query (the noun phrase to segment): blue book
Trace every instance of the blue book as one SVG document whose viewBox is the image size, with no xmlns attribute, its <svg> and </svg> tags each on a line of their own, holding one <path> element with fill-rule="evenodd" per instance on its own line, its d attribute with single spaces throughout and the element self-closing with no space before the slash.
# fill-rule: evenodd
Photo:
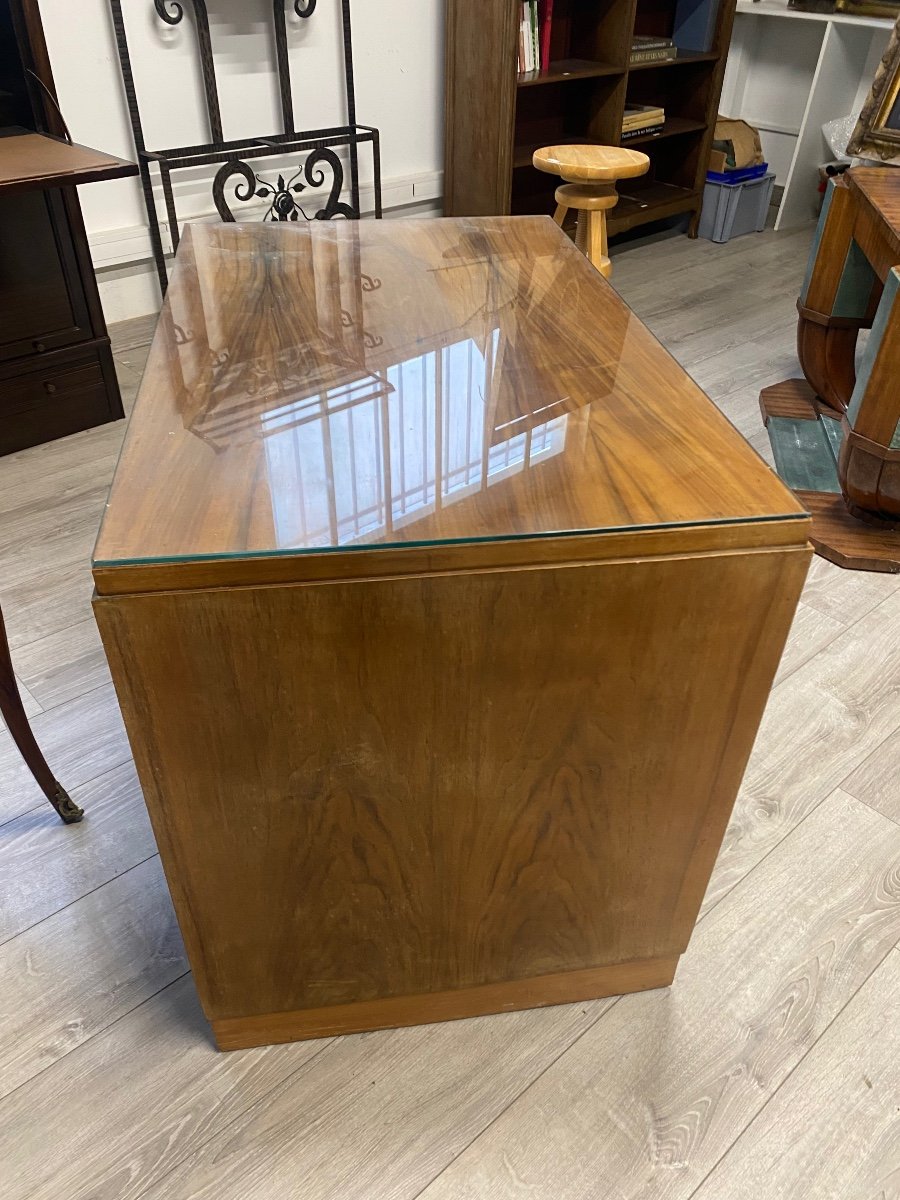
<svg viewBox="0 0 900 1200">
<path fill-rule="evenodd" d="M 719 0 L 677 0 L 674 19 L 673 40 L 679 49 L 702 52 L 707 52 L 712 49 L 719 4 Z"/>
</svg>

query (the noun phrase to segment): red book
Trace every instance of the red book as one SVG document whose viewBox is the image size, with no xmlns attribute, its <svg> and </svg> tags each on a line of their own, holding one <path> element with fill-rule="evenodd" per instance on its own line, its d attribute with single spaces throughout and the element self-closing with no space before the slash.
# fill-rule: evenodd
<svg viewBox="0 0 900 1200">
<path fill-rule="evenodd" d="M 543 0 L 541 10 L 539 35 L 540 51 L 540 64 L 541 70 L 545 71 L 549 68 L 552 15 L 554 0 Z"/>
</svg>

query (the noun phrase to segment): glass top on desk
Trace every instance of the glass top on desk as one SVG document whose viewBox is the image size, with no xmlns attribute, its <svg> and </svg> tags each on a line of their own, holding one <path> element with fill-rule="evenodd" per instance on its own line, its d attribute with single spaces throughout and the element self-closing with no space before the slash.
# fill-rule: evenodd
<svg viewBox="0 0 900 1200">
<path fill-rule="evenodd" d="M 186 231 L 129 427 L 95 552 L 95 566 L 168 562 L 556 536 L 565 534 L 796 518 L 803 512 L 793 497 L 548 217 L 192 226 Z"/>
</svg>

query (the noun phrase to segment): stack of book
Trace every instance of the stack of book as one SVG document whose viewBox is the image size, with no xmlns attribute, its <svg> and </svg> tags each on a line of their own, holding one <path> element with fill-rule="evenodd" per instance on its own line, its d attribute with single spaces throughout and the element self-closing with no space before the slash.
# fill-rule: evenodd
<svg viewBox="0 0 900 1200">
<path fill-rule="evenodd" d="M 635 137 L 657 134 L 663 130 L 665 119 L 664 109 L 658 106 L 640 105 L 627 105 L 624 111 L 621 139 L 623 143 Z"/>
<path fill-rule="evenodd" d="M 519 38 L 518 69 L 519 73 L 525 73 L 548 69 L 550 52 L 550 35 L 554 0 L 522 0 Z"/>
<path fill-rule="evenodd" d="M 671 38 L 642 35 L 635 35 L 632 39 L 630 58 L 630 65 L 634 65 L 652 62 L 662 62 L 671 61 L 677 58 L 677 48 Z"/>
</svg>

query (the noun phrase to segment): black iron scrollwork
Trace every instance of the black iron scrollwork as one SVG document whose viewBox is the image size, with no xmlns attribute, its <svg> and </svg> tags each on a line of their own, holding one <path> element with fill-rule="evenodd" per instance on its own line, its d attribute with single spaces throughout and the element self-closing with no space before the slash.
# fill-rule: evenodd
<svg viewBox="0 0 900 1200">
<path fill-rule="evenodd" d="M 178 3 L 178 0 L 154 0 L 154 6 L 160 18 L 168 24 L 173 26 L 180 23 L 184 15 L 184 9 L 182 4 Z M 168 9 L 169 4 L 174 11 L 170 13 Z"/>
<path fill-rule="evenodd" d="M 298 17 L 304 18 L 308 18 L 312 16 L 316 8 L 317 0 L 294 0 L 294 10 Z"/>
<path fill-rule="evenodd" d="M 275 183 L 268 182 L 241 160 L 231 160 L 221 167 L 214 178 L 212 190 L 216 210 L 223 221 L 233 222 L 235 218 L 225 197 L 225 189 L 229 180 L 239 177 L 234 189 L 234 198 L 241 202 L 250 202 L 254 197 L 270 201 L 262 220 L 277 222 L 297 221 L 301 216 L 307 220 L 327 220 L 339 215 L 353 220 L 358 214 L 351 207 L 340 199 L 344 181 L 343 166 L 337 155 L 327 148 L 318 148 L 310 153 L 305 161 L 290 178 L 280 173 Z M 308 187 L 321 188 L 326 180 L 325 165 L 331 169 L 332 185 L 324 207 L 310 216 L 297 199 Z"/>
</svg>

